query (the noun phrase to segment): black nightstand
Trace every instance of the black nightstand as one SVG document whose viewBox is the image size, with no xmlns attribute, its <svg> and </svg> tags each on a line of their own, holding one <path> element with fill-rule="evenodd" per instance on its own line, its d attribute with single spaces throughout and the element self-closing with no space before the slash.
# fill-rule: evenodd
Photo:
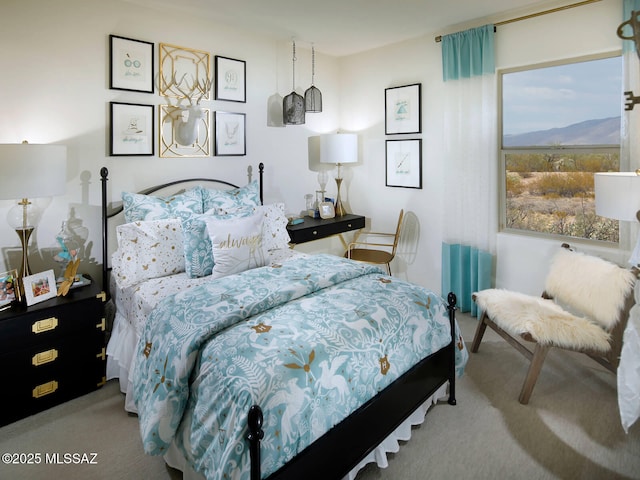
<svg viewBox="0 0 640 480">
<path fill-rule="evenodd" d="M 304 222 L 296 225 L 289 225 L 287 228 L 292 244 L 298 244 L 320 239 L 354 230 L 362 229 L 365 225 L 365 217 L 360 215 L 346 214 L 346 215 L 329 219 L 316 219 L 304 216 Z"/>
<path fill-rule="evenodd" d="M 106 359 L 104 302 L 106 298 L 99 285 L 94 282 L 87 286 L 73 289 L 64 297 L 57 297 L 31 306 L 15 305 L 10 309 L 0 312 L 0 383 L 3 387 L 4 407 L 0 412 L 0 426 L 10 423 L 92 391 L 104 385 L 106 378 L 105 373 Z"/>
</svg>

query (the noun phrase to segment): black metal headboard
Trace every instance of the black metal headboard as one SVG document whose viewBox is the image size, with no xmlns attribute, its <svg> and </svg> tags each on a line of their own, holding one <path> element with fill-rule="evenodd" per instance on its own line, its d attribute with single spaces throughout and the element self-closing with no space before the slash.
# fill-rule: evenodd
<svg viewBox="0 0 640 480">
<path fill-rule="evenodd" d="M 107 185 L 109 172 L 106 167 L 102 167 L 100 171 L 102 190 L 101 208 L 102 220 L 102 249 L 103 253 L 102 276 L 102 287 L 105 292 L 109 291 L 108 275 L 109 271 L 108 262 L 108 220 L 123 212 L 123 205 L 113 208 L 109 208 L 107 200 Z M 227 186 L 231 188 L 240 188 L 235 184 L 224 180 L 209 178 L 187 178 L 153 186 L 137 192 L 140 194 L 149 195 L 173 186 L 178 186 L 195 182 L 201 182 L 214 183 Z M 260 202 L 263 203 L 263 181 L 264 165 L 261 161 L 259 165 L 259 188 Z M 251 171 L 251 166 L 248 170 Z"/>
</svg>

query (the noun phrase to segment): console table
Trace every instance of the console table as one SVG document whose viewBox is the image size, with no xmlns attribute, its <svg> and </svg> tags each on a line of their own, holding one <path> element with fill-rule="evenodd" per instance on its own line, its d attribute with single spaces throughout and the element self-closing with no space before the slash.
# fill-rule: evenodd
<svg viewBox="0 0 640 480">
<path fill-rule="evenodd" d="M 347 214 L 342 216 L 328 219 L 316 219 L 304 216 L 304 222 L 294 225 L 288 225 L 287 228 L 291 241 L 292 245 L 303 243 L 341 234 L 350 231 L 362 229 L 365 225 L 365 217 L 360 215 L 351 214 Z M 340 237 L 346 249 L 347 247 L 345 240 Z"/>
</svg>

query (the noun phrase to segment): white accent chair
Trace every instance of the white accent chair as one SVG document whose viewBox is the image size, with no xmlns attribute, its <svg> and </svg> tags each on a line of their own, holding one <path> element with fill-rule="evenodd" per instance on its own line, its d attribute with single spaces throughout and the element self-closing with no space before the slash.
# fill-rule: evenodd
<svg viewBox="0 0 640 480">
<path fill-rule="evenodd" d="M 519 403 L 527 405 L 549 349 L 555 347 L 585 353 L 615 374 L 617 368 L 622 347 L 622 337 L 631 308 L 634 304 L 633 289 L 638 273 L 637 269 L 629 270 L 597 257 L 573 251 L 566 243 L 555 255 L 546 279 L 542 298 L 501 289 L 489 289 L 474 293 L 472 297 L 482 312 L 470 352 L 477 353 L 487 326 L 494 330 L 531 362 L 519 396 Z M 534 349 L 530 350 L 521 340 L 534 343 Z"/>
</svg>

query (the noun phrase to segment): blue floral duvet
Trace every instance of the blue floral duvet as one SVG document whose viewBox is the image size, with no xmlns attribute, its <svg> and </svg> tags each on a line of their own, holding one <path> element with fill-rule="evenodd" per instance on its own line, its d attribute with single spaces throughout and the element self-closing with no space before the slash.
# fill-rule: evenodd
<svg viewBox="0 0 640 480">
<path fill-rule="evenodd" d="M 135 395 L 145 452 L 156 455 L 163 454 L 174 441 L 192 467 L 210 479 L 249 479 L 247 416 L 250 405 L 257 404 L 263 408 L 265 437 L 261 448 L 263 476 L 273 472 L 422 359 L 447 345 L 451 339 L 448 315 L 443 299 L 423 288 L 389 276 L 376 267 L 329 255 L 315 255 L 248 271 L 194 287 L 162 301 L 149 317 L 138 346 L 134 375 Z M 461 340 L 456 351 L 456 370 L 460 376 L 468 356 Z"/>
</svg>

